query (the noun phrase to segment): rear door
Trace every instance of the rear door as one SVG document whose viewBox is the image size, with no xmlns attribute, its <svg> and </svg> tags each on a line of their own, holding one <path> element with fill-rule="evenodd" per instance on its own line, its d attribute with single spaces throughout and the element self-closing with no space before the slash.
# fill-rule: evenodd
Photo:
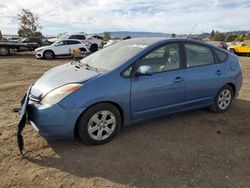
<svg viewBox="0 0 250 188">
<path fill-rule="evenodd" d="M 76 48 L 81 48 L 82 47 L 82 43 L 79 41 L 72 40 L 68 40 L 67 43 L 68 50 L 68 54 L 71 54 L 73 50 L 78 49 Z"/>
<path fill-rule="evenodd" d="M 185 43 L 184 46 L 186 57 L 186 84 L 185 95 L 184 108 L 187 109 L 201 107 L 213 103 L 214 96 L 216 95 L 221 86 L 224 73 L 224 63 L 216 63 L 216 58 L 211 48 L 209 47 L 194 43 Z"/>
<path fill-rule="evenodd" d="M 175 112 L 181 110 L 183 106 L 182 105 L 184 95 L 185 81 L 185 70 L 181 68 L 181 53 L 180 48 L 178 43 L 171 44 L 167 44 L 161 47 L 157 48 L 142 58 L 137 62 L 137 67 L 144 65 L 152 67 L 153 74 L 147 76 L 143 75 L 139 75 L 135 76 L 132 80 L 131 87 L 131 113 L 133 119 L 143 119 L 146 117 L 151 117 Z"/>
</svg>

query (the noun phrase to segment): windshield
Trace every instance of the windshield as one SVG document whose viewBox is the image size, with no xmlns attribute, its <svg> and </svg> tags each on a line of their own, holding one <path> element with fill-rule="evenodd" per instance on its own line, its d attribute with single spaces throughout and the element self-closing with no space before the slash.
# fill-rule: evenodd
<svg viewBox="0 0 250 188">
<path fill-rule="evenodd" d="M 135 44 L 123 41 L 124 42 L 119 42 L 103 49 L 92 54 L 88 56 L 80 61 L 81 64 L 84 64 L 97 69 L 107 71 L 112 70 L 116 68 L 121 65 L 134 56 L 143 50 L 147 45 L 143 44 Z"/>
</svg>

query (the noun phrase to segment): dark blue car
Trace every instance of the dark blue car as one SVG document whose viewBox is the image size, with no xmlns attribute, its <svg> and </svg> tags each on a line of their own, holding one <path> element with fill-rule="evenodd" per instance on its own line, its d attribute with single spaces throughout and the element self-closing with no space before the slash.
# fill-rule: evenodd
<svg viewBox="0 0 250 188">
<path fill-rule="evenodd" d="M 114 44 L 95 53 L 81 60 L 59 66 L 48 71 L 38 80 L 31 87 L 26 98 L 27 108 L 23 109 L 28 114 L 28 118 L 32 125 L 42 137 L 60 139 L 71 138 L 77 135 L 85 142 L 93 144 L 102 144 L 108 142 L 116 135 L 120 127 L 126 125 L 153 117 L 194 109 L 208 107 L 216 113 L 221 113 L 228 110 L 233 100 L 238 94 L 242 84 L 242 73 L 238 57 L 233 54 L 209 44 L 193 40 L 183 39 L 143 38 L 127 40 Z"/>
</svg>

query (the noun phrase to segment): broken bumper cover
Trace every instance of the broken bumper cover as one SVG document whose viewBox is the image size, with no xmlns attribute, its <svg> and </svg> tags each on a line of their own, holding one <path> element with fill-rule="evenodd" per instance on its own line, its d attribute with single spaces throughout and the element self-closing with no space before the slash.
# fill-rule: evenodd
<svg viewBox="0 0 250 188">
<path fill-rule="evenodd" d="M 56 104 L 52 106 L 47 107 L 42 105 L 36 104 L 29 104 L 28 109 L 28 119 L 30 122 L 33 128 L 42 136 L 49 139 L 64 139 L 73 138 L 74 136 L 74 130 L 76 122 L 82 111 L 83 110 L 75 109 L 66 109 L 61 106 L 58 104 Z"/>
<path fill-rule="evenodd" d="M 20 153 L 23 155 L 24 143 L 23 139 L 22 132 L 26 124 L 26 121 L 29 120 L 33 128 L 42 136 L 49 139 L 66 139 L 74 137 L 74 131 L 76 123 L 78 118 L 85 109 L 67 109 L 58 104 L 53 105 L 51 106 L 47 106 L 39 104 L 35 104 L 29 100 L 30 91 L 32 86 L 31 85 L 26 94 L 23 98 L 21 103 L 22 107 L 20 111 L 20 117 L 19 122 L 17 128 L 17 140 Z"/>
</svg>

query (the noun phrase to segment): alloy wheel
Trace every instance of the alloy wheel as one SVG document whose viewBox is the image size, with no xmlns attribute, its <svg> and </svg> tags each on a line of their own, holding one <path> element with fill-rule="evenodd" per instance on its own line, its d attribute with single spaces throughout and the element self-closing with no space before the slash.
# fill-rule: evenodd
<svg viewBox="0 0 250 188">
<path fill-rule="evenodd" d="M 230 90 L 229 89 L 225 89 L 221 91 L 218 97 L 218 105 L 221 110 L 225 110 L 230 105 L 232 98 L 232 94 Z"/>
<path fill-rule="evenodd" d="M 88 132 L 90 137 L 95 140 L 104 140 L 111 136 L 115 129 L 116 125 L 116 120 L 115 116 L 112 112 L 104 110 L 96 113 L 91 117 L 88 123 Z"/>
<path fill-rule="evenodd" d="M 47 51 L 47 53 L 46 51 L 44 55 L 46 59 L 53 59 L 54 56 L 52 52 L 51 51 Z"/>
</svg>

